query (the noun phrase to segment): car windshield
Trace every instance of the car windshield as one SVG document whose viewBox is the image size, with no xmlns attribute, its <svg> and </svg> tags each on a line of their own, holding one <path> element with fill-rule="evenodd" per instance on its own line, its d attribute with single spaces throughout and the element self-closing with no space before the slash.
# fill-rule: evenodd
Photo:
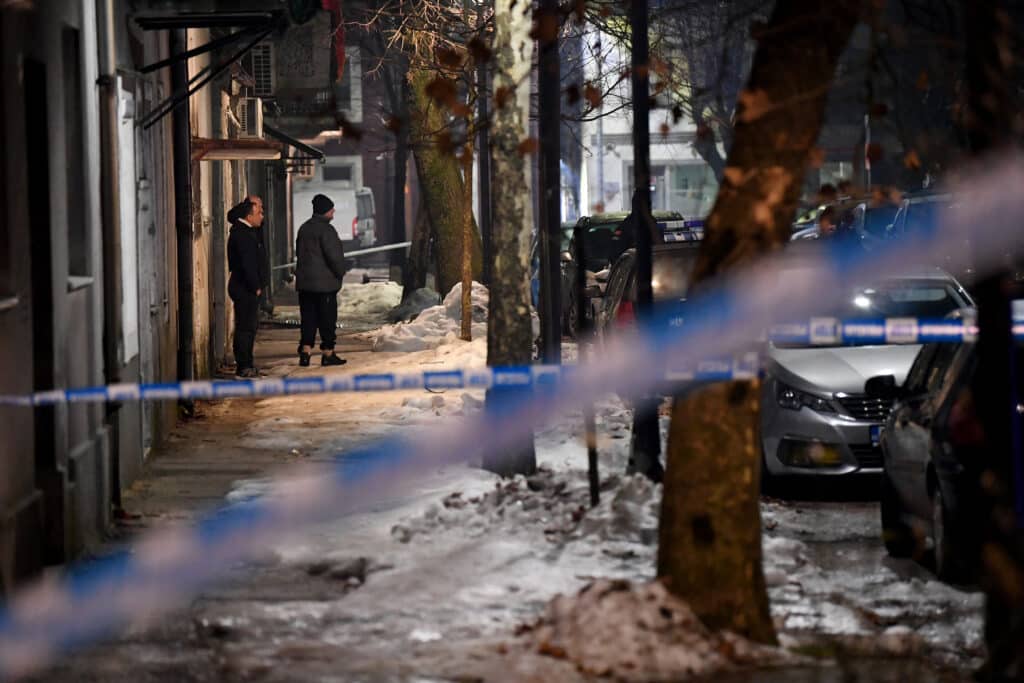
<svg viewBox="0 0 1024 683">
<path fill-rule="evenodd" d="M 952 206 L 952 201 L 928 201 L 909 204 L 906 209 L 906 216 L 903 230 L 909 234 L 919 234 L 925 231 L 931 231 L 936 228 L 943 212 Z"/>
</svg>

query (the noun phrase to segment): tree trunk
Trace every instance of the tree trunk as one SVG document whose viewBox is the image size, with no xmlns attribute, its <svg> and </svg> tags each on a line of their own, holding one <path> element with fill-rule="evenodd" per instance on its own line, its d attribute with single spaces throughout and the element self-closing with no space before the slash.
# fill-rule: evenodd
<svg viewBox="0 0 1024 683">
<path fill-rule="evenodd" d="M 530 310 L 529 269 L 529 247 L 533 221 L 530 187 L 529 158 L 521 152 L 521 144 L 529 135 L 529 90 L 532 44 L 529 34 L 530 20 L 516 0 L 497 0 L 495 10 L 494 52 L 495 56 L 495 107 L 491 131 L 493 177 L 501 180 L 493 186 L 493 262 L 488 328 L 488 364 L 493 366 L 530 364 L 532 357 L 533 337 Z M 514 452 L 486 458 L 483 467 L 505 476 L 530 473 L 537 469 L 532 437 Z M 488 410 L 500 410 L 504 392 L 492 388 L 487 397 Z"/>
<path fill-rule="evenodd" d="M 697 615 L 712 629 L 728 629 L 761 642 L 775 642 L 762 568 L 759 497 L 759 382 L 735 382 L 698 390 L 674 402 L 659 537 L 658 573 L 672 592 L 689 601 Z M 858 18 L 859 1 L 837 0 L 826 7 L 815 0 L 778 0 L 768 24 L 762 27 L 747 88 L 740 94 L 733 142 L 717 199 L 707 223 L 705 237 L 692 278 L 695 285 L 787 242 L 791 225 L 812 149 L 819 137 L 827 96 L 838 60 Z"/>
<path fill-rule="evenodd" d="M 1014 431 L 1022 426 L 1013 407 L 1021 402 L 1015 384 L 1022 356 L 1012 337 L 1012 299 L 1022 295 L 1005 270 L 987 275 L 974 287 L 978 310 L 979 336 L 977 346 L 978 364 L 970 394 L 985 436 L 979 466 L 980 513 L 977 518 L 982 521 L 979 570 L 979 581 L 985 593 L 985 636 L 987 659 L 978 681 L 1020 680 L 1024 668 L 1024 520 L 1014 505 L 1024 493 L 1014 475 Z M 966 89 L 963 103 L 965 131 L 973 156 L 982 157 L 1010 149 L 1015 141 L 1014 119 L 1016 112 L 1009 89 L 1012 84 L 1012 40 L 1008 29 L 1012 24 L 1003 2 L 992 0 L 968 3 L 962 0 L 967 48 Z"/>
<path fill-rule="evenodd" d="M 463 218 L 465 214 L 465 196 L 457 159 L 447 150 L 438 145 L 438 134 L 446 129 L 446 115 L 425 91 L 434 76 L 432 72 L 414 67 L 409 74 L 411 97 L 409 109 L 416 167 L 425 208 L 432 232 L 436 237 L 436 256 L 438 260 L 438 287 L 442 296 L 447 294 L 455 284 L 461 281 L 461 257 L 463 249 Z M 474 225 L 471 249 L 474 276 L 478 278 L 482 268 L 480 240 Z"/>
<path fill-rule="evenodd" d="M 429 253 L 430 249 L 430 232 L 425 210 L 421 203 L 417 208 L 407 265 L 408 276 L 403 285 L 403 301 L 407 298 L 416 290 L 426 286 L 430 263 Z"/>
</svg>

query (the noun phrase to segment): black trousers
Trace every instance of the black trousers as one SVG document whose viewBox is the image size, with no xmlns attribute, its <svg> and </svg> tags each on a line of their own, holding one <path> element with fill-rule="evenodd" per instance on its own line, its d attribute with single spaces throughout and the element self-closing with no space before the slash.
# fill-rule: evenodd
<svg viewBox="0 0 1024 683">
<path fill-rule="evenodd" d="M 233 349 L 237 367 L 236 372 L 245 369 L 254 367 L 254 355 L 253 351 L 258 325 L 259 297 L 253 293 L 241 291 L 234 287 L 229 287 L 229 293 L 234 304 L 235 322 L 234 330 Z"/>
<path fill-rule="evenodd" d="M 316 334 L 319 329 L 321 341 L 320 350 L 331 350 L 335 348 L 337 315 L 337 292 L 329 293 L 310 292 L 298 291 L 301 323 L 301 345 L 311 347 L 315 345 Z"/>
</svg>

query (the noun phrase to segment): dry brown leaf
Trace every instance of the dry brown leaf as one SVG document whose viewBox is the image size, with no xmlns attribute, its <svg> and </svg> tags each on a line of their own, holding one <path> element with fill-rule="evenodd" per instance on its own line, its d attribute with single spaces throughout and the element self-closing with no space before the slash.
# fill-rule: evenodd
<svg viewBox="0 0 1024 683">
<path fill-rule="evenodd" d="M 539 141 L 535 138 L 531 137 L 523 140 L 519 143 L 517 150 L 521 157 L 523 156 L 535 154 L 539 149 Z"/>
<path fill-rule="evenodd" d="M 391 132 L 397 134 L 401 129 L 403 125 L 402 118 L 395 116 L 391 116 L 387 118 L 384 124 L 385 128 Z"/>
<path fill-rule="evenodd" d="M 772 110 L 772 103 L 770 97 L 766 91 L 761 89 L 755 90 L 748 90 L 744 89 L 739 93 L 738 119 L 745 123 L 751 123 Z"/>
<path fill-rule="evenodd" d="M 921 168 L 921 160 L 916 150 L 912 149 L 905 154 L 903 162 L 906 168 L 917 170 Z"/>
<path fill-rule="evenodd" d="M 820 147 L 812 147 L 808 153 L 808 160 L 811 167 L 817 169 L 821 169 L 826 157 L 826 153 L 824 149 Z"/>
<path fill-rule="evenodd" d="M 435 56 L 439 64 L 443 67 L 449 69 L 457 69 L 462 66 L 463 56 L 455 50 L 445 47 L 440 47 L 435 51 Z"/>
<path fill-rule="evenodd" d="M 600 90 L 592 84 L 589 83 L 585 85 L 583 95 L 592 109 L 596 109 L 601 105 L 602 97 Z"/>
<path fill-rule="evenodd" d="M 663 122 L 659 127 L 659 131 L 662 137 L 667 137 L 671 130 L 670 126 L 667 122 Z"/>
<path fill-rule="evenodd" d="M 452 114 L 458 117 L 467 118 L 471 116 L 472 110 L 468 104 L 457 100 L 451 107 Z"/>
<path fill-rule="evenodd" d="M 501 109 L 510 101 L 514 93 L 512 88 L 505 86 L 500 86 L 495 90 L 494 99 L 496 108 Z"/>
<path fill-rule="evenodd" d="M 442 76 L 438 76 L 427 85 L 424 92 L 432 99 L 444 106 L 451 107 L 456 103 L 457 93 L 457 88 L 455 82 Z"/>
<path fill-rule="evenodd" d="M 738 187 L 742 185 L 746 178 L 745 174 L 740 168 L 732 166 L 727 166 L 723 172 L 723 176 L 726 181 L 732 185 Z"/>
</svg>

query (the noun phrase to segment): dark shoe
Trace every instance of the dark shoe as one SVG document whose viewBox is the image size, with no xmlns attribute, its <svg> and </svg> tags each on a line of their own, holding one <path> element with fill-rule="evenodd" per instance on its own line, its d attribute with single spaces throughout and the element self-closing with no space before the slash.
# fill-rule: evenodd
<svg viewBox="0 0 1024 683">
<path fill-rule="evenodd" d="M 302 367 L 307 367 L 310 365 L 310 361 L 311 357 L 309 353 L 304 352 L 300 351 L 298 355 L 299 355 L 299 365 Z"/>
<path fill-rule="evenodd" d="M 346 364 L 347 360 L 341 358 L 335 354 L 323 354 L 322 359 L 322 366 L 338 366 Z"/>
<path fill-rule="evenodd" d="M 236 377 L 244 379 L 250 379 L 259 378 L 260 374 L 258 370 L 254 367 L 244 368 L 236 371 Z"/>
</svg>

